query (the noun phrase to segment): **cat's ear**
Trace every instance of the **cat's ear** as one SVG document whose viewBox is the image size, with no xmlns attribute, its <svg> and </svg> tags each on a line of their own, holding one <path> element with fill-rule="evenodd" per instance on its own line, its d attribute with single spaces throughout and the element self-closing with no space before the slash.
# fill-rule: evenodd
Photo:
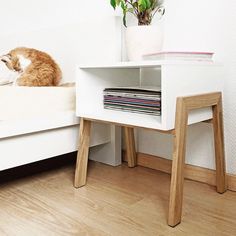
<svg viewBox="0 0 236 236">
<path fill-rule="evenodd" d="M 9 63 L 11 60 L 11 55 L 7 54 L 8 55 L 4 55 L 0 57 L 0 60 L 5 63 Z"/>
</svg>

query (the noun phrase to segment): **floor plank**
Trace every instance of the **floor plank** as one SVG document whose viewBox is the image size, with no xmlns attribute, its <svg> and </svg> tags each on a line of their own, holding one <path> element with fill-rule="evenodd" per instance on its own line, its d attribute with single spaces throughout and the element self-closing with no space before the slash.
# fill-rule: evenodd
<svg viewBox="0 0 236 236">
<path fill-rule="evenodd" d="M 213 187 L 192 181 L 185 181 L 183 215 L 182 223 L 173 229 L 166 225 L 168 203 L 170 176 L 160 172 L 141 167 L 130 169 L 124 164 L 118 167 L 113 167 L 89 161 L 87 186 L 79 189 L 73 188 L 74 166 L 67 166 L 22 178 L 0 184 L 0 235 L 66 235 L 105 235 L 140 236 L 144 235 L 157 236 L 202 235 L 217 236 L 236 235 L 236 193 L 228 191 L 224 194 L 218 194 Z"/>
</svg>

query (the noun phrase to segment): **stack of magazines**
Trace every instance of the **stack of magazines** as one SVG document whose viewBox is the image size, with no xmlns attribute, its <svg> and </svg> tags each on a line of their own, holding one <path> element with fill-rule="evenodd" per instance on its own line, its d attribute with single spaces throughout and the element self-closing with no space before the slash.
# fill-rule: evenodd
<svg viewBox="0 0 236 236">
<path fill-rule="evenodd" d="M 104 89 L 103 93 L 104 97 L 104 108 L 106 109 L 117 110 L 121 111 L 138 113 L 152 115 L 161 116 L 161 92 L 160 88 L 154 87 L 115 87 L 113 88 L 108 88 Z"/>
</svg>

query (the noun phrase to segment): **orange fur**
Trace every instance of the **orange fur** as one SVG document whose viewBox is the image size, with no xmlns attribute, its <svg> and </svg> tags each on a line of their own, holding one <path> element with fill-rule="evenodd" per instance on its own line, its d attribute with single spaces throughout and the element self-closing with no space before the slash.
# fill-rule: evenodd
<svg viewBox="0 0 236 236">
<path fill-rule="evenodd" d="M 61 71 L 57 63 L 53 60 L 51 56 L 44 52 L 30 48 L 20 47 L 12 50 L 6 55 L 9 59 L 9 61 L 5 63 L 10 70 L 19 71 L 17 72 L 21 73 L 17 81 L 17 85 L 22 86 L 55 86 L 59 85 L 62 75 Z M 20 64 L 19 56 L 23 56 L 24 58 L 28 59 L 32 62 L 23 70 Z"/>
</svg>

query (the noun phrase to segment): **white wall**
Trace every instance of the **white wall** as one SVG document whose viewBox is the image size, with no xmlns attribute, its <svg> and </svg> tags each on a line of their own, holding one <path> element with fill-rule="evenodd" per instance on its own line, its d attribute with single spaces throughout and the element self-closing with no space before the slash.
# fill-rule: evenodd
<svg viewBox="0 0 236 236">
<path fill-rule="evenodd" d="M 91 18 L 92 20 L 96 21 L 96 19 L 105 15 L 112 15 L 113 13 L 109 5 L 106 0 L 101 1 L 101 0 L 84 1 L 82 0 L 42 0 L 38 1 L 26 0 L 22 0 L 18 1 L 14 0 L 8 0 L 6 1 L 1 1 L 0 14 L 0 27 L 1 33 L 28 31 L 29 30 L 43 28 L 47 28 L 51 26 L 64 25 L 77 22 L 84 18 L 87 19 Z"/>
<path fill-rule="evenodd" d="M 225 132 L 225 139 L 227 166 L 228 173 L 236 174 L 236 147 L 235 143 L 236 137 L 236 65 L 236 2 L 233 0 L 229 0 L 225 2 L 218 0 L 197 0 L 184 0 L 180 1 L 172 0 L 166 0 L 165 31 L 165 41 L 164 50 L 215 51 L 215 59 L 225 64 L 224 91 L 224 110 Z M 188 132 L 187 155 L 187 163 L 210 168 L 214 168 L 214 152 L 211 126 L 207 124 L 198 124 L 189 128 Z M 140 131 L 138 148 L 140 152 L 144 152 L 169 158 L 171 158 L 172 142 L 171 136 L 157 135 L 152 132 Z"/>
<path fill-rule="evenodd" d="M 235 120 L 236 112 L 236 101 L 235 97 L 236 85 L 236 49 L 235 45 L 236 41 L 236 2 L 233 0 L 229 0 L 225 2 L 218 0 L 183 0 L 179 1 L 173 0 L 166 0 L 166 14 L 164 18 L 165 24 L 165 43 L 164 48 L 167 50 L 188 50 L 215 51 L 217 60 L 221 61 L 225 64 L 226 72 L 224 80 L 225 83 L 224 94 L 225 136 L 227 167 L 228 172 L 236 174 L 236 147 L 235 143 L 236 135 L 236 124 Z M 91 1 L 73 0 L 68 1 L 64 0 L 43 0 L 39 1 L 25 0 L 18 1 L 14 0 L 1 1 L 0 16 L 0 31 L 1 53 L 4 49 L 4 46 L 10 38 L 6 35 L 13 35 L 17 32 L 21 35 L 30 30 L 38 30 L 62 25 L 75 24 L 79 22 L 80 27 L 88 27 L 87 21 L 96 23 L 102 17 L 114 14 L 107 0 L 95 0 Z M 211 127 L 205 124 L 191 126 L 188 131 L 189 137 L 187 151 L 187 162 L 196 165 L 214 168 L 212 132 Z M 170 136 L 158 135 L 145 131 L 141 131 L 139 137 L 139 143 L 138 147 L 139 151 L 153 154 L 165 157 L 171 158 L 172 139 Z M 79 48 L 84 48 L 83 52 L 91 53 L 91 45 L 93 49 L 100 47 L 95 36 Z M 77 41 L 74 40 L 72 45 L 67 49 L 65 44 L 62 52 L 66 54 L 77 54 L 76 45 Z M 104 25 L 100 24 L 101 30 L 108 25 L 104 21 Z M 97 26 L 91 30 L 100 31 Z M 44 39 L 43 47 L 48 42 Z M 49 42 L 53 45 L 53 40 Z M 63 58 L 59 57 L 62 62 Z M 110 44 L 114 43 L 110 40 Z"/>
<path fill-rule="evenodd" d="M 121 56 L 120 47 L 121 36 L 120 35 L 120 19 L 114 18 L 114 11 L 109 5 L 106 0 L 102 1 L 98 0 L 89 1 L 75 0 L 66 1 L 64 0 L 43 0 L 39 1 L 25 0 L 18 1 L 12 0 L 1 2 L 0 15 L 0 55 L 1 55 L 16 47 L 21 46 L 36 48 L 40 50 L 48 52 L 58 63 L 62 69 L 64 81 L 75 81 L 75 69 L 77 64 L 88 62 L 107 62 L 120 60 Z"/>
</svg>

